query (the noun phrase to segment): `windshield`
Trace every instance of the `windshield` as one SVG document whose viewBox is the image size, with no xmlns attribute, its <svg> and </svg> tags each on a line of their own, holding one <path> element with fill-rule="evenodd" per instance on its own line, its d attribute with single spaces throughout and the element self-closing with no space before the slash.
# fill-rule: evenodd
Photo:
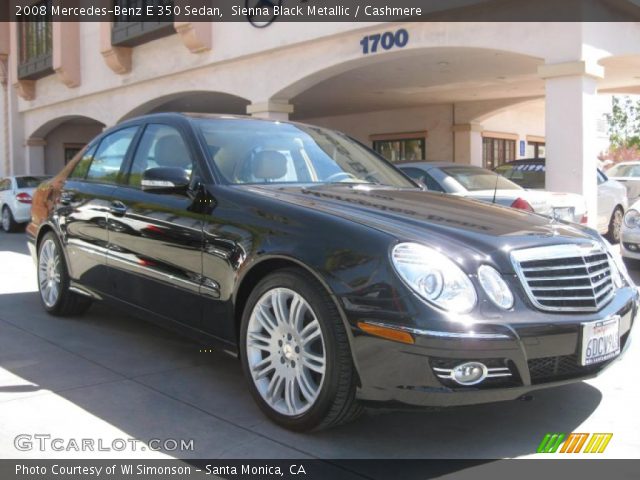
<svg viewBox="0 0 640 480">
<path fill-rule="evenodd" d="M 36 188 L 41 183 L 51 178 L 47 176 L 26 176 L 24 177 L 16 177 L 17 188 Z"/>
<path fill-rule="evenodd" d="M 442 168 L 443 172 L 452 177 L 463 186 L 466 190 L 471 191 L 494 190 L 494 189 L 503 190 L 521 190 L 522 188 L 516 184 L 497 174 L 491 171 L 480 168 L 459 166 L 461 167 L 450 167 Z"/>
<path fill-rule="evenodd" d="M 495 171 L 501 175 L 509 179 L 524 188 L 533 189 L 545 189 L 545 165 L 538 163 L 520 163 L 513 165 L 508 164 L 497 167 Z"/>
<path fill-rule="evenodd" d="M 211 160 L 227 182 L 234 184 L 317 184 L 340 183 L 365 183 L 404 188 L 417 188 L 414 184 L 401 173 L 374 153 L 343 134 L 318 127 L 257 120 L 231 119 L 199 119 L 195 120 L 207 143 Z"/>
<path fill-rule="evenodd" d="M 607 171 L 607 175 L 611 177 L 640 177 L 640 164 L 623 164 L 614 166 Z"/>
</svg>

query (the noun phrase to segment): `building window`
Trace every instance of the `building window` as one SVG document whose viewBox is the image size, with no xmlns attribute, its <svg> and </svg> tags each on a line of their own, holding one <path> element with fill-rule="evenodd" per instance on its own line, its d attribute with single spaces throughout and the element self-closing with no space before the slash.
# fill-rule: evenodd
<svg viewBox="0 0 640 480">
<path fill-rule="evenodd" d="M 395 163 L 398 162 L 421 161 L 425 160 L 426 146 L 426 132 L 413 132 L 410 133 L 373 135 L 369 138 L 373 141 L 373 147 L 375 151 L 391 162 Z"/>
<path fill-rule="evenodd" d="M 505 163 L 512 161 L 516 159 L 516 139 L 489 137 L 485 136 L 483 139 L 483 167 L 489 169 L 493 169 Z"/>
<path fill-rule="evenodd" d="M 175 33 L 173 25 L 173 15 L 158 15 L 159 10 L 160 11 L 165 7 L 169 7 L 173 10 L 174 0 L 114 0 L 114 5 L 120 6 L 126 11 L 129 9 L 141 9 L 143 15 L 143 19 L 139 16 L 120 15 L 115 17 L 112 28 L 112 45 L 130 47 L 142 44 Z M 148 6 L 152 7 L 154 15 L 146 16 Z"/>
<path fill-rule="evenodd" d="M 52 26 L 50 14 L 50 10 L 51 0 L 44 0 L 34 4 L 34 11 L 41 11 L 35 7 L 41 6 L 45 6 L 46 15 L 33 15 L 29 17 L 29 21 L 18 22 L 18 75 L 19 79 L 27 79 L 34 80 L 53 73 L 52 64 Z"/>
<path fill-rule="evenodd" d="M 74 158 L 76 154 L 84 148 L 85 144 L 72 143 L 72 144 L 65 143 L 63 146 L 64 150 L 64 161 L 65 165 Z"/>
<path fill-rule="evenodd" d="M 527 141 L 527 157 L 532 158 L 545 158 L 545 154 L 546 146 L 544 142 L 534 141 Z"/>
</svg>

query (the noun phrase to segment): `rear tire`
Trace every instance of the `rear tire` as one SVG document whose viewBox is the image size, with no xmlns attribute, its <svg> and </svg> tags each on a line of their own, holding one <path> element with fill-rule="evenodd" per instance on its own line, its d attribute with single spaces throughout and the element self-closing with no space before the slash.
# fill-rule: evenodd
<svg viewBox="0 0 640 480">
<path fill-rule="evenodd" d="M 1 215 L 2 213 L 2 220 L 1 222 L 3 230 L 8 233 L 15 232 L 18 228 L 19 224 L 16 222 L 10 209 L 6 204 L 2 210 Z"/>
<path fill-rule="evenodd" d="M 610 242 L 614 244 L 619 243 L 620 239 L 620 233 L 624 216 L 623 209 L 619 206 L 617 206 L 612 214 L 609 224 L 607 235 Z"/>
<path fill-rule="evenodd" d="M 355 398 L 357 378 L 346 331 L 336 306 L 324 287 L 307 272 L 293 268 L 276 271 L 259 282 L 247 300 L 242 317 L 240 347 L 242 365 L 251 393 L 261 409 L 272 421 L 285 428 L 296 431 L 320 430 L 353 420 L 361 413 L 362 407 Z"/>
<path fill-rule="evenodd" d="M 72 316 L 84 313 L 92 303 L 91 299 L 73 292 L 69 289 L 70 280 L 63 252 L 57 236 L 52 232 L 48 232 L 44 236 L 39 246 L 37 271 L 38 275 L 38 286 L 42 303 L 48 313 L 58 316 Z"/>
</svg>

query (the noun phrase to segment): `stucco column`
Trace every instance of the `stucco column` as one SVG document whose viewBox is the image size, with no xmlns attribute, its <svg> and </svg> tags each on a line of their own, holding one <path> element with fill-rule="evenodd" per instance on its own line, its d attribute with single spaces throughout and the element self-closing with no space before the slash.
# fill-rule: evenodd
<svg viewBox="0 0 640 480">
<path fill-rule="evenodd" d="M 8 23 L 0 22 L 0 176 L 6 176 L 10 174 L 9 126 L 9 104 L 9 73 L 8 66 L 9 46 Z"/>
<path fill-rule="evenodd" d="M 293 105 L 285 102 L 266 101 L 268 102 L 253 103 L 247 106 L 247 113 L 253 117 L 285 121 L 289 119 L 289 115 L 294 111 Z"/>
<path fill-rule="evenodd" d="M 546 99 L 545 104 L 546 158 L 546 189 L 552 191 L 571 192 L 583 195 L 587 204 L 589 225 L 595 227 L 597 223 L 597 168 L 596 121 L 597 79 L 604 77 L 604 68 L 596 64 L 581 61 L 568 63 L 545 65 L 540 67 L 538 73 L 545 81 Z"/>
<path fill-rule="evenodd" d="M 482 137 L 481 133 L 483 128 L 482 125 L 475 123 L 469 123 L 467 124 L 457 124 L 452 127 L 454 134 L 454 162 L 464 164 L 476 165 L 481 167 L 483 165 L 482 150 Z"/>
<path fill-rule="evenodd" d="M 46 139 L 32 137 L 27 140 L 25 146 L 26 174 L 45 174 L 44 155 L 44 148 L 46 145 Z"/>
</svg>

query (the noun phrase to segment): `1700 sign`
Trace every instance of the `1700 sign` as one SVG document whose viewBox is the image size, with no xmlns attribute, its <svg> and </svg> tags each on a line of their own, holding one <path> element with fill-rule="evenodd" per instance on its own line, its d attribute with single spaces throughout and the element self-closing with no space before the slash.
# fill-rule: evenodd
<svg viewBox="0 0 640 480">
<path fill-rule="evenodd" d="M 366 36 L 361 40 L 360 44 L 362 47 L 362 52 L 364 55 L 377 52 L 381 48 L 384 50 L 389 50 L 393 48 L 402 48 L 406 46 L 409 40 L 409 32 L 405 29 L 400 29 L 394 32 L 387 32 Z"/>
</svg>

